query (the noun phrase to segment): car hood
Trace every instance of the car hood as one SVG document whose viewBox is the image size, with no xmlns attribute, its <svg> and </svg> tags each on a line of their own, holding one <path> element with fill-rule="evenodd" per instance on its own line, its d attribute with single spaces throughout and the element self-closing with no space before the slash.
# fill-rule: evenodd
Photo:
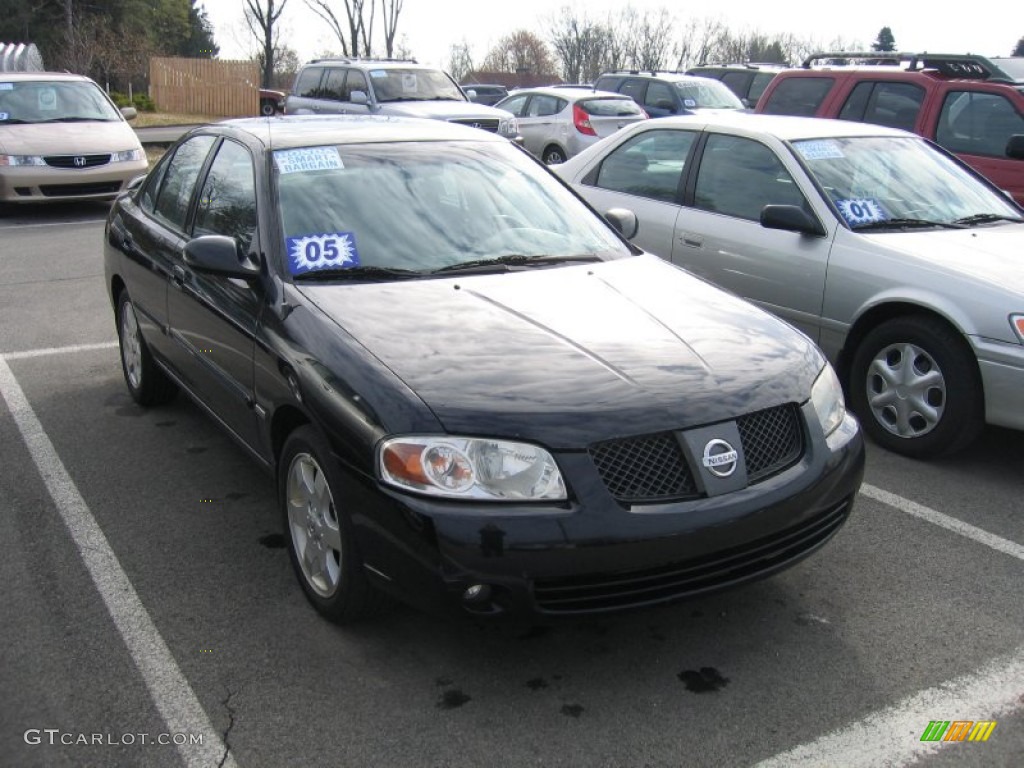
<svg viewBox="0 0 1024 768">
<path fill-rule="evenodd" d="M 655 257 L 646 255 L 603 263 L 533 269 L 519 272 L 378 284 L 346 285 L 303 284 L 299 289 L 415 391 L 449 432 L 535 440 L 554 448 L 575 448 L 616 436 L 663 431 L 719 421 L 781 403 L 806 401 L 823 358 L 808 338 L 773 317 Z"/>
<path fill-rule="evenodd" d="M 439 119 L 469 119 L 473 118 L 493 120 L 498 119 L 508 119 L 513 116 L 507 111 L 472 102 L 446 101 L 424 101 L 420 102 L 401 102 L 385 103 L 381 105 L 388 114 L 412 117 Z"/>
<path fill-rule="evenodd" d="M 141 144 L 130 126 L 123 121 L 109 122 L 88 122 L 11 125 L 0 128 L 0 151 L 6 154 L 19 155 L 45 155 L 100 154 L 139 148 Z"/>
<path fill-rule="evenodd" d="M 983 225 L 963 230 L 932 230 L 916 232 L 880 233 L 865 236 L 881 247 L 946 270 L 1018 293 L 1024 292 L 1024 224 L 1001 223 L 992 225 Z"/>
</svg>

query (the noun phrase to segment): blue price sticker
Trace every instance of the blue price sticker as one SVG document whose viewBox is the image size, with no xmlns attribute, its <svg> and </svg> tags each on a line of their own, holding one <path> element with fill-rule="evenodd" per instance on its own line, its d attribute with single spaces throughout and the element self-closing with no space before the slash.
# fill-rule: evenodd
<svg viewBox="0 0 1024 768">
<path fill-rule="evenodd" d="M 286 174 L 298 172 L 340 169 L 344 167 L 337 148 L 332 146 L 312 147 L 274 151 L 274 157 L 276 166 L 281 174 Z"/>
<path fill-rule="evenodd" d="M 0 121 L 7 121 L 9 117 L 9 114 L 5 112 L 0 112 Z"/>
<path fill-rule="evenodd" d="M 864 199 L 844 199 L 836 200 L 836 204 L 842 216 L 851 227 L 874 222 L 887 220 L 889 217 L 878 200 L 866 198 Z"/>
<path fill-rule="evenodd" d="M 0 82 L 0 91 L 14 90 L 14 84 L 10 82 Z"/>
<path fill-rule="evenodd" d="M 684 100 L 684 105 L 689 108 L 693 108 L 697 106 L 697 102 L 693 99 L 688 98 Z"/>
<path fill-rule="evenodd" d="M 312 271 L 328 269 L 343 269 L 359 266 L 360 262 L 354 233 L 349 232 L 311 234 L 286 238 L 285 244 L 289 267 L 291 274 L 296 275 Z"/>
</svg>

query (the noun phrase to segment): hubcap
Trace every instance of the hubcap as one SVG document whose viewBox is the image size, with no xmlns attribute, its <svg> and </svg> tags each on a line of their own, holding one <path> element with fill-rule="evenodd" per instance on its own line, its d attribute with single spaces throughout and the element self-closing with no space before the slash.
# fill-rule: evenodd
<svg viewBox="0 0 1024 768">
<path fill-rule="evenodd" d="M 288 519 L 294 550 L 306 581 L 320 597 L 331 597 L 337 590 L 340 582 L 342 553 L 340 530 L 334 502 L 325 476 L 314 457 L 307 453 L 300 453 L 293 458 L 287 474 L 286 497 Z"/>
<path fill-rule="evenodd" d="M 897 343 L 884 348 L 875 356 L 867 370 L 866 387 L 868 402 L 875 420 L 892 434 L 905 438 L 915 438 L 927 434 L 938 426 L 945 408 L 947 395 L 945 380 L 934 358 L 925 350 L 911 343 Z"/>
<path fill-rule="evenodd" d="M 136 316 L 130 302 L 126 301 L 123 305 L 121 320 L 121 352 L 126 375 L 130 385 L 134 389 L 139 389 L 142 380 L 141 361 L 141 340 Z"/>
</svg>

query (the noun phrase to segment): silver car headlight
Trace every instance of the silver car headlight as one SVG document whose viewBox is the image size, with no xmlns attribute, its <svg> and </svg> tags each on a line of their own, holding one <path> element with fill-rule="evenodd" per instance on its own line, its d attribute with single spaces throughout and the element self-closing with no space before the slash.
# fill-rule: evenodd
<svg viewBox="0 0 1024 768">
<path fill-rule="evenodd" d="M 566 500 L 567 496 L 563 479 L 553 458 L 547 450 L 528 443 L 449 436 L 422 436 L 414 435 L 389 439 L 380 444 L 378 455 L 378 466 L 381 478 L 385 483 L 399 488 L 447 498 L 504 501 Z"/>
<path fill-rule="evenodd" d="M 133 149 L 119 152 L 116 152 L 111 155 L 111 162 L 123 162 L 140 161 L 145 159 L 145 152 L 141 149 Z"/>
<path fill-rule="evenodd" d="M 843 421 L 846 411 L 843 393 L 838 377 L 830 364 L 826 363 L 824 367 L 813 384 L 811 392 L 811 400 L 825 436 L 829 435 L 838 428 Z"/>
<path fill-rule="evenodd" d="M 42 156 L 34 156 L 8 155 L 0 154 L 0 166 L 45 166 L 46 162 Z"/>
<path fill-rule="evenodd" d="M 499 120 L 499 133 L 504 136 L 511 138 L 513 138 L 517 136 L 519 132 L 517 119 L 513 117 L 511 118 Z"/>
</svg>

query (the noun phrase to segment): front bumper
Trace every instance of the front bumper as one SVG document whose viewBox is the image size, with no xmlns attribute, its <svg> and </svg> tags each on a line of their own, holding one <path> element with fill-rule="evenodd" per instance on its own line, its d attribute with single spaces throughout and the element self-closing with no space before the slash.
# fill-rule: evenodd
<svg viewBox="0 0 1024 768">
<path fill-rule="evenodd" d="M 586 452 L 555 455 L 573 486 L 574 500 L 558 505 L 469 505 L 405 495 L 386 489 L 365 487 L 356 521 L 361 551 L 373 583 L 424 609 L 439 612 L 461 611 L 479 615 L 545 618 L 600 613 L 652 605 L 729 588 L 785 569 L 817 550 L 837 532 L 849 515 L 864 472 L 864 447 L 857 423 L 850 415 L 831 438 L 810 437 L 801 461 L 777 475 L 732 493 L 681 502 L 624 506 L 611 497 Z"/>
<path fill-rule="evenodd" d="M 978 359 L 984 389 L 986 421 L 990 424 L 1024 431 L 1024 345 L 992 341 L 973 337 L 971 341 Z"/>
<path fill-rule="evenodd" d="M 148 164 L 146 160 L 105 164 L 101 166 L 79 169 L 36 166 L 3 167 L 0 171 L 0 202 L 13 203 L 32 203 L 77 200 L 111 200 L 124 190 L 130 180 L 147 172 Z"/>
</svg>

